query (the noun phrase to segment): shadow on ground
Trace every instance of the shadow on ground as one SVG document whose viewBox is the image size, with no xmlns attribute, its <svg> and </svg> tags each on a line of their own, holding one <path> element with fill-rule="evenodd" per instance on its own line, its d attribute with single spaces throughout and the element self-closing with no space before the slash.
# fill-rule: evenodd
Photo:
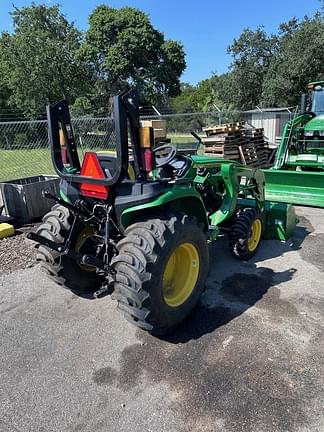
<svg viewBox="0 0 324 432">
<path fill-rule="evenodd" d="M 305 406 L 310 399 L 310 388 L 319 390 L 320 372 L 309 367 L 314 360 L 314 353 L 305 348 L 303 338 L 292 337 L 295 323 L 300 321 L 300 314 L 293 303 L 288 301 L 286 296 L 280 296 L 284 288 L 280 285 L 291 280 L 297 270 L 288 266 L 291 259 L 276 260 L 276 264 L 271 266 L 267 260 L 295 251 L 303 250 L 302 245 L 312 228 L 303 221 L 303 225 L 297 228 L 290 242 L 265 241 L 254 259 L 246 263 L 235 259 L 230 255 L 226 239 L 219 239 L 211 248 L 210 272 L 200 304 L 186 321 L 171 335 L 160 340 L 138 329 L 137 333 L 138 341 L 126 347 L 121 354 L 118 368 L 112 368 L 108 358 L 106 365 L 94 371 L 92 377 L 94 384 L 103 387 L 115 386 L 125 392 L 133 392 L 137 395 L 149 385 L 154 386 L 159 382 L 168 385 L 168 398 L 164 401 L 179 413 L 185 424 L 183 431 L 216 431 L 225 430 L 229 432 L 261 430 L 265 432 L 278 431 L 297 431 L 308 427 L 312 419 L 307 416 Z M 306 242 L 314 240 L 310 236 Z"/>
<path fill-rule="evenodd" d="M 282 271 L 275 271 L 269 268 L 257 266 L 262 262 L 282 256 L 287 253 L 301 249 L 302 245 L 306 238 L 314 229 L 306 218 L 300 217 L 300 224 L 296 227 L 293 237 L 286 242 L 282 242 L 275 240 L 267 240 L 262 243 L 255 256 L 249 262 L 243 262 L 232 257 L 230 253 L 226 237 L 220 238 L 210 246 L 210 272 L 205 291 L 202 295 L 200 303 L 189 318 L 183 322 L 175 332 L 163 339 L 174 344 L 187 342 L 193 339 L 198 339 L 202 336 L 226 324 L 260 302 L 266 295 L 269 299 L 272 296 L 280 297 L 280 292 L 275 286 L 293 279 L 296 268 L 288 268 Z M 93 291 L 74 291 L 75 294 L 86 299 L 93 299 Z M 289 305 L 285 313 L 289 313 Z"/>
<path fill-rule="evenodd" d="M 291 280 L 296 270 L 292 268 L 282 272 L 276 272 L 271 269 L 263 267 L 259 267 L 250 273 L 234 273 L 221 281 L 213 280 L 209 279 L 207 289 L 202 295 L 200 305 L 196 308 L 191 316 L 179 326 L 177 330 L 163 339 L 173 343 L 184 343 L 194 339 L 198 339 L 205 334 L 210 333 L 234 319 L 259 302 L 266 296 L 271 297 L 279 297 L 279 290 L 274 287 L 284 282 Z"/>
<path fill-rule="evenodd" d="M 276 240 L 265 240 L 261 245 L 256 255 L 250 260 L 246 266 L 247 268 L 253 266 L 259 262 L 278 257 L 293 250 L 297 250 L 301 249 L 302 244 L 306 238 L 313 230 L 313 228 L 309 221 L 304 217 L 299 217 L 300 221 L 296 228 L 292 238 L 285 242 L 281 242 Z M 219 256 L 222 255 L 228 258 L 233 264 L 237 264 L 237 261 L 233 260 L 229 253 L 229 249 L 226 237 L 224 236 L 213 242 L 210 248 L 211 262 L 211 266 L 215 266 L 219 260 Z M 94 291 L 92 290 L 74 290 L 73 293 L 85 299 L 92 300 Z M 104 293 L 101 297 L 105 297 L 109 293 Z M 235 265 L 236 268 L 239 265 Z"/>
</svg>

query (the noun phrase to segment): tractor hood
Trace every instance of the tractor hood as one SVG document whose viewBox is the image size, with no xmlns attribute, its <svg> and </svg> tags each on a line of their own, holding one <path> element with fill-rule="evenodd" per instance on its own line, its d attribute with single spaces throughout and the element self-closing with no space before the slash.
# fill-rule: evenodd
<svg viewBox="0 0 324 432">
<path fill-rule="evenodd" d="M 305 124 L 304 129 L 306 131 L 324 131 L 324 113 L 313 118 L 307 123 Z"/>
</svg>

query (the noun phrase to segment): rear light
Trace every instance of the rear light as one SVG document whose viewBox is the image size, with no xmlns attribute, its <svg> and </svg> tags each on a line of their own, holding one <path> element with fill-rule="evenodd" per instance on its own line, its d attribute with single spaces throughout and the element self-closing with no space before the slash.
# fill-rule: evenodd
<svg viewBox="0 0 324 432">
<path fill-rule="evenodd" d="M 68 157 L 67 148 L 65 147 L 61 147 L 61 154 L 63 165 L 67 165 L 68 163 Z"/>
<path fill-rule="evenodd" d="M 142 154 L 142 157 L 144 170 L 148 173 L 152 171 L 153 169 L 153 154 L 151 150 L 147 149 L 146 148 Z"/>
<path fill-rule="evenodd" d="M 86 152 L 84 157 L 83 162 L 81 169 L 80 175 L 94 178 L 99 179 L 105 179 L 106 177 L 95 152 Z M 107 199 L 109 192 L 109 187 L 104 185 L 87 183 L 81 183 L 80 190 L 83 196 L 101 199 Z"/>
<path fill-rule="evenodd" d="M 154 145 L 154 131 L 153 127 L 141 126 L 139 130 L 140 142 L 142 162 L 142 165 L 147 174 L 148 173 L 152 171 L 154 166 L 154 161 L 153 154 L 151 150 L 153 145 Z"/>
</svg>

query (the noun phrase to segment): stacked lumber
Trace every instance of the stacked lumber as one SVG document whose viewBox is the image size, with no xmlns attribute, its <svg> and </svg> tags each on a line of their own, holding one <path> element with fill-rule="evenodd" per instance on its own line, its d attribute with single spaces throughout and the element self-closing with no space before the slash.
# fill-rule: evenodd
<svg viewBox="0 0 324 432">
<path fill-rule="evenodd" d="M 239 146 L 243 144 L 241 129 L 244 123 L 231 123 L 208 127 L 203 128 L 204 133 L 205 131 L 207 136 L 202 138 L 202 142 L 205 147 L 205 154 L 210 155 L 221 157 L 227 159 L 235 160 L 239 162 L 241 161 L 239 150 Z"/>
<path fill-rule="evenodd" d="M 269 146 L 264 137 L 264 132 L 263 128 L 245 128 L 243 133 L 248 143 L 246 146 L 246 155 L 247 157 L 246 164 L 258 167 L 264 167 L 268 166 L 269 150 Z M 252 151 L 253 155 L 250 155 Z M 244 148 L 243 151 L 244 154 Z"/>
<path fill-rule="evenodd" d="M 269 146 L 264 137 L 264 133 L 263 128 L 254 128 L 241 122 L 237 122 L 209 127 L 203 129 L 206 133 L 206 137 L 201 138 L 205 148 L 205 154 L 217 156 L 227 159 L 235 160 L 245 165 L 256 167 L 269 167 L 269 157 L 270 153 Z"/>
<path fill-rule="evenodd" d="M 206 132 L 206 136 L 212 136 L 222 134 L 232 135 L 240 132 L 240 131 L 244 126 L 244 122 L 237 122 L 233 123 L 221 124 L 220 125 L 204 127 L 202 130 Z"/>
</svg>

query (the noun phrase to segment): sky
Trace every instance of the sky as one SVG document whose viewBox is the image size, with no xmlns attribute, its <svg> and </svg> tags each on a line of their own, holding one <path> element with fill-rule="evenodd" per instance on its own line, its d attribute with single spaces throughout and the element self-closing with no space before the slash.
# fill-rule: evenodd
<svg viewBox="0 0 324 432">
<path fill-rule="evenodd" d="M 239 37 L 243 29 L 248 27 L 254 29 L 259 25 L 264 25 L 266 32 L 276 32 L 280 23 L 288 20 L 293 17 L 302 18 L 306 15 L 312 16 L 321 6 L 320 0 L 226 0 L 108 0 L 41 0 L 34 3 L 44 3 L 50 5 L 58 2 L 62 7 L 62 12 L 82 30 L 86 30 L 88 25 L 88 17 L 92 10 L 99 4 L 108 4 L 115 7 L 129 6 L 139 8 L 149 15 L 153 26 L 163 32 L 166 38 L 176 39 L 183 44 L 186 55 L 187 67 L 182 77 L 182 81 L 194 84 L 210 76 L 213 72 L 220 73 L 226 72 L 231 62 L 231 57 L 227 52 L 227 48 L 235 38 Z M 31 5 L 31 0 L 0 0 L 0 32 L 5 30 L 12 31 L 12 25 L 9 13 L 12 9 L 12 4 L 18 7 Z"/>
</svg>

